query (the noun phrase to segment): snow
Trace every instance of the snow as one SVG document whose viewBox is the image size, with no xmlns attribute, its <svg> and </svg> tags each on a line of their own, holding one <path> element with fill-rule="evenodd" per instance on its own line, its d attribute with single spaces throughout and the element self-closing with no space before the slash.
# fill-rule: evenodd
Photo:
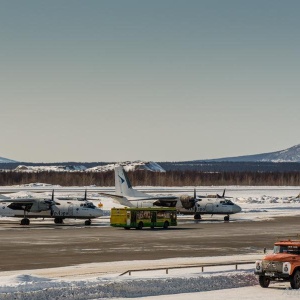
<svg viewBox="0 0 300 300">
<path fill-rule="evenodd" d="M 123 166 L 123 167 L 126 172 L 131 171 L 140 170 L 144 170 L 156 172 L 165 172 L 165 171 L 160 165 L 155 162 L 151 161 L 147 162 L 143 161 L 137 161 L 129 162 L 131 161 L 127 161 L 125 162 L 121 162 L 114 164 L 110 164 L 102 166 L 98 166 L 91 168 L 90 168 L 85 171 L 92 172 L 103 172 L 112 171 L 117 166 Z"/>
<path fill-rule="evenodd" d="M 131 276 L 121 276 L 117 273 L 110 274 L 109 270 L 123 269 L 147 265 L 163 265 L 167 266 L 183 264 L 185 262 L 191 264 L 191 260 L 205 260 L 205 258 L 180 258 L 151 261 L 125 261 L 110 263 L 98 263 L 58 268 L 35 270 L 0 272 L 0 299 L 100 299 L 132 299 L 136 298 L 148 300 L 157 299 L 207 299 L 218 299 L 225 297 L 229 299 L 268 299 L 272 297 L 274 300 L 280 299 L 284 296 L 300 296 L 294 291 L 290 290 L 288 283 L 272 283 L 269 289 L 263 289 L 257 286 L 258 281 L 253 272 L 253 265 L 245 265 L 238 270 L 234 270 L 234 266 L 221 267 L 205 268 L 205 273 L 198 269 L 169 270 L 169 274 L 164 274 L 160 271 L 140 272 L 135 273 Z M 258 255 L 240 255 L 236 257 L 212 257 L 208 258 L 210 262 L 218 263 L 231 260 L 242 260 L 257 259 Z"/>
<path fill-rule="evenodd" d="M 168 295 L 160 296 L 141 297 L 138 299 L 149 300 L 158 300 L 162 299 L 167 300 L 200 300 L 217 300 L 221 299 L 240 300 L 240 299 L 247 300 L 263 300 L 270 299 L 274 300 L 291 299 L 299 299 L 300 295 L 300 290 L 292 290 L 288 288 L 286 284 L 276 284 L 267 289 L 262 289 L 261 287 L 257 286 L 227 289 L 200 292 L 190 293 L 184 293 Z M 126 298 L 128 300 L 135 299 L 137 298 Z"/>
<path fill-rule="evenodd" d="M 76 271 L 88 270 L 89 264 L 75 267 L 56 268 L 44 270 L 44 275 L 36 275 L 40 270 L 30 270 L 17 272 L 4 272 L 0 273 L 0 299 L 11 299 L 12 294 L 15 298 L 21 297 L 31 299 L 53 299 L 58 296 L 67 295 L 72 295 L 75 290 L 74 299 L 93 299 L 97 298 L 128 297 L 134 297 L 164 295 L 168 294 L 207 291 L 219 289 L 239 287 L 253 285 L 257 284 L 257 279 L 254 275 L 251 266 L 243 270 L 234 271 L 232 266 L 230 270 L 225 271 L 218 269 L 212 271 L 202 272 L 198 270 L 193 272 L 187 271 L 183 274 L 156 274 L 147 272 L 141 273 L 137 276 L 117 276 L 120 274 L 100 275 L 88 275 L 80 277 L 76 276 Z M 91 264 L 99 270 L 104 271 L 106 263 L 99 263 L 97 264 Z M 131 262 L 116 262 L 120 266 L 128 265 L 132 266 Z M 65 273 L 69 274 L 65 277 L 59 277 Z M 47 272 L 53 276 L 45 276 Z M 61 272 L 63 268 L 66 272 Z"/>
<path fill-rule="evenodd" d="M 71 172 L 78 171 L 85 171 L 87 168 L 85 166 L 81 165 L 77 166 L 73 165 L 62 165 L 56 166 L 58 165 L 52 166 L 32 166 L 18 165 L 20 166 L 16 167 L 14 171 L 21 172 L 37 172 L 48 171 L 63 172 L 67 171 Z"/>
</svg>

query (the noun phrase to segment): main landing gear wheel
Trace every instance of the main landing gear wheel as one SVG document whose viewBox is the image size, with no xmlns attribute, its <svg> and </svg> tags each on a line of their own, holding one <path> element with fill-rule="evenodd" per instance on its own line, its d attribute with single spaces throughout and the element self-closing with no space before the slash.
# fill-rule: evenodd
<svg viewBox="0 0 300 300">
<path fill-rule="evenodd" d="M 86 220 L 85 223 L 86 226 L 90 226 L 91 224 L 91 220 Z"/>
<path fill-rule="evenodd" d="M 229 221 L 230 219 L 229 215 L 224 217 L 224 221 Z"/>
<path fill-rule="evenodd" d="M 63 224 L 63 219 L 61 218 L 55 218 L 54 221 L 55 224 Z"/>
<path fill-rule="evenodd" d="M 197 212 L 194 216 L 194 219 L 197 220 L 201 220 L 201 215 L 198 213 Z"/>
<path fill-rule="evenodd" d="M 20 223 L 20 225 L 29 225 L 30 224 L 30 220 L 27 218 L 23 218 Z"/>
</svg>

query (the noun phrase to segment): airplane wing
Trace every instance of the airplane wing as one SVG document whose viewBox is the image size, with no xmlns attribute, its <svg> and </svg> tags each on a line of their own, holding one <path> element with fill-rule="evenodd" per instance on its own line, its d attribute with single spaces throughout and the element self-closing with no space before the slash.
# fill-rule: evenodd
<svg viewBox="0 0 300 300">
<path fill-rule="evenodd" d="M 134 200 L 138 201 L 143 200 L 159 200 L 163 201 L 165 200 L 167 201 L 178 200 L 178 197 L 172 196 L 152 196 L 145 194 L 145 197 L 134 197 L 118 195 L 115 194 L 103 193 L 101 191 L 100 195 L 108 196 L 114 198 L 118 200 L 121 198 L 125 198 L 129 200 Z"/>
<path fill-rule="evenodd" d="M 51 202 L 52 201 L 47 199 L 27 198 L 18 198 L 14 199 L 8 198 L 10 199 L 6 199 L 0 200 L 0 203 L 10 203 L 7 207 L 14 210 L 24 210 L 34 212 L 39 212 L 43 211 L 50 210 Z"/>
<path fill-rule="evenodd" d="M 33 204 L 37 202 L 37 199 L 31 198 L 18 198 L 20 199 L 16 198 L 16 199 L 9 198 L 7 199 L 1 199 L 0 202 L 3 203 L 9 203 L 22 204 L 24 205 L 29 204 Z"/>
</svg>

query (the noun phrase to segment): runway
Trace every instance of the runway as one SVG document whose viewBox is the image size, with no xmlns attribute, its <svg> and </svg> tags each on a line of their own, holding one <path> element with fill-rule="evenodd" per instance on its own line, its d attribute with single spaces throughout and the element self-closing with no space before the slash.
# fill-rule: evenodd
<svg viewBox="0 0 300 300">
<path fill-rule="evenodd" d="M 1 243 L 0 250 L 0 271 L 34 269 L 69 266 L 86 263 L 101 262 L 112 262 L 126 260 L 152 260 L 181 257 L 196 257 L 230 255 L 254 253 L 261 253 L 264 247 L 271 249 L 278 238 L 295 237 L 300 233 L 300 217 L 279 217 L 269 221 L 254 222 L 250 221 L 238 222 L 216 222 L 208 223 L 200 221 L 180 220 L 178 226 L 167 230 L 161 229 L 125 230 L 121 228 L 114 228 L 99 224 L 90 227 L 77 224 L 73 225 L 55 225 L 51 223 L 46 224 L 33 222 L 30 226 L 20 227 L 19 222 L 15 222 L 0 220 L 0 239 Z"/>
</svg>

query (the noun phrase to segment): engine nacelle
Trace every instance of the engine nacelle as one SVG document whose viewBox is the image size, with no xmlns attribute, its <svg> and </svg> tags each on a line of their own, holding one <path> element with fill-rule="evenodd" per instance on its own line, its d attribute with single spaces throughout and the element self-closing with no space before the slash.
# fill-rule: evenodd
<svg viewBox="0 0 300 300">
<path fill-rule="evenodd" d="M 190 209 L 194 207 L 195 205 L 194 197 L 186 195 L 182 195 L 180 198 L 180 200 L 182 204 L 183 208 L 188 209 Z"/>
</svg>

